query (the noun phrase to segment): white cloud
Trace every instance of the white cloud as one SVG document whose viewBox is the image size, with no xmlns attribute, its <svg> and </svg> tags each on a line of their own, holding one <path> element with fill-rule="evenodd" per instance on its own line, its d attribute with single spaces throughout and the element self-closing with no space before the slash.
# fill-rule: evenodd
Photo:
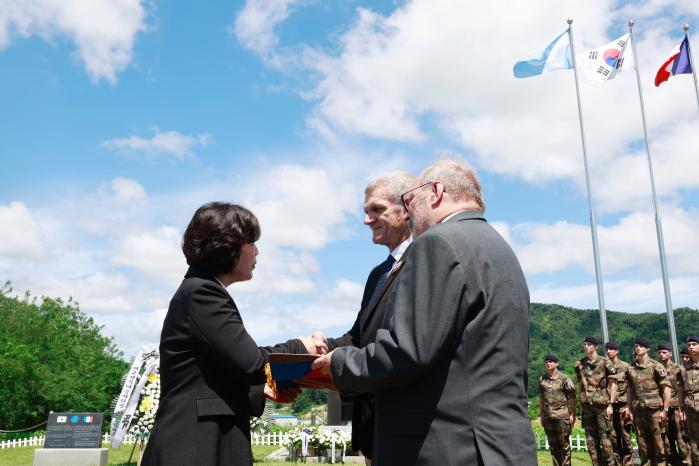
<svg viewBox="0 0 699 466">
<path fill-rule="evenodd" d="M 35 293 L 39 291 L 46 296 L 59 297 L 66 299 L 70 297 L 80 305 L 81 309 L 88 310 L 99 314 L 120 313 L 131 311 L 133 307 L 126 296 L 130 293 L 130 284 L 125 275 L 118 273 L 113 275 L 109 275 L 103 272 L 98 272 L 87 276 L 74 279 L 61 279 L 51 278 L 37 285 L 39 289 L 35 289 Z"/>
<path fill-rule="evenodd" d="M 112 180 L 110 184 L 111 191 L 113 192 L 113 199 L 116 204 L 127 204 L 142 201 L 145 199 L 145 192 L 142 186 L 134 180 L 118 177 Z"/>
<path fill-rule="evenodd" d="M 291 14 L 291 7 L 301 2 L 297 0 L 246 0 L 245 6 L 237 13 L 235 23 L 229 29 L 243 46 L 258 54 L 270 64 L 277 63 L 277 57 L 273 50 L 278 44 L 279 40 L 274 29 Z"/>
<path fill-rule="evenodd" d="M 364 285 L 357 282 L 345 279 L 340 279 L 334 284 L 336 285 L 323 296 L 323 301 L 329 303 L 334 303 L 336 306 L 358 310 L 360 305 L 364 290 Z"/>
<path fill-rule="evenodd" d="M 147 20 L 146 1 L 136 0 L 5 0 L 0 9 L 0 49 L 8 47 L 14 34 L 25 38 L 36 35 L 50 42 L 65 36 L 71 39 L 77 46 L 76 56 L 83 62 L 90 77 L 95 83 L 103 79 L 111 83 L 115 83 L 117 74 L 125 69 L 132 62 L 134 44 L 138 33 L 148 30 Z"/>
<path fill-rule="evenodd" d="M 171 131 L 161 132 L 156 128 L 154 137 L 147 139 L 137 136 L 132 136 L 124 138 L 116 138 L 105 141 L 100 145 L 105 148 L 118 151 L 124 153 L 142 153 L 146 155 L 166 155 L 174 158 L 180 160 L 193 156 L 193 150 L 198 147 L 205 147 L 210 142 L 211 137 L 208 133 L 204 133 L 196 135 L 184 135 L 175 131 Z"/>
<path fill-rule="evenodd" d="M 12 202 L 6 206 L 0 205 L 0 225 L 4 225 L 0 231 L 0 256 L 6 256 L 14 258 L 38 259 L 45 255 L 47 251 L 46 242 L 42 232 L 41 226 L 35 214 L 23 202 Z"/>
<path fill-rule="evenodd" d="M 511 73 L 514 62 L 544 48 L 555 36 L 566 29 L 566 18 L 574 18 L 577 53 L 602 45 L 625 32 L 627 18 L 636 19 L 635 31 L 659 195 L 667 199 L 699 186 L 699 170 L 688 147 L 697 147 L 696 108 L 690 80 L 685 76 L 656 88 L 651 84 L 660 59 L 679 42 L 679 24 L 699 18 L 699 10 L 695 4 L 672 0 L 653 0 L 620 4 L 611 0 L 582 3 L 573 0 L 515 3 L 499 0 L 477 5 L 455 0 L 411 0 L 385 15 L 359 7 L 355 22 L 337 37 L 336 47 L 325 50 L 302 45 L 295 47 L 278 46 L 271 52 L 288 64 L 295 64 L 317 79 L 304 95 L 316 104 L 306 119 L 310 127 L 331 140 L 353 134 L 392 141 L 427 142 L 436 137 L 447 137 L 473 151 L 480 167 L 498 174 L 519 177 L 532 184 L 542 184 L 557 180 L 571 181 L 578 194 L 585 197 L 582 152 L 572 72 L 560 71 L 529 79 L 515 79 Z M 649 192 L 645 154 L 638 149 L 642 136 L 635 76 L 631 71 L 604 85 L 580 81 L 592 184 L 597 207 L 604 212 L 630 212 L 645 208 Z M 264 22 L 272 32 L 286 14 Z M 266 47 L 275 47 L 276 40 L 265 42 Z M 678 173 L 677 166 L 688 168 Z"/>
<path fill-rule="evenodd" d="M 513 246 L 525 272 L 529 275 L 560 272 L 570 267 L 578 267 L 590 273 L 594 271 L 590 225 L 576 224 L 565 221 L 559 221 L 552 224 L 540 224 L 528 223 L 498 228 Z M 616 224 L 608 226 L 598 225 L 598 233 L 602 270 L 605 275 L 618 273 L 636 268 L 652 275 L 659 273 L 658 246 L 654 218 L 651 210 L 643 212 L 635 212 L 622 217 Z M 699 273 L 699 240 L 694 232 L 699 228 L 699 212 L 665 205 L 662 218 L 663 233 L 668 266 L 671 274 Z"/>
<path fill-rule="evenodd" d="M 519 114 L 521 93 L 513 84 L 511 68 L 520 48 L 525 56 L 549 42 L 558 28 L 542 28 L 543 23 L 549 25 L 558 18 L 563 31 L 567 15 L 573 15 L 582 20 L 591 19 L 597 36 L 607 23 L 598 18 L 606 18 L 607 2 L 597 2 L 593 5 L 577 5 L 573 2 L 539 2 L 527 6 L 498 1 L 476 7 L 468 3 L 444 0 L 418 0 L 407 3 L 386 17 L 365 9 L 359 9 L 357 22 L 339 39 L 340 53 L 336 55 L 319 52 L 310 55 L 307 64 L 322 75 L 313 95 L 320 101 L 311 121 L 321 121 L 341 131 L 358 133 L 380 138 L 419 140 L 425 137 L 420 126 L 420 117 L 433 113 L 451 116 L 494 116 Z M 537 95 L 532 95 L 525 103 L 535 103 Z M 526 47 L 529 39 L 533 48 Z"/>
<path fill-rule="evenodd" d="M 234 285 L 237 290 L 244 293 L 265 293 L 296 294 L 314 291 L 316 287 L 314 276 L 319 271 L 319 266 L 314 256 L 309 253 L 276 246 L 272 243 L 263 240 L 258 244 L 260 252 L 258 256 L 253 280 Z"/>
<path fill-rule="evenodd" d="M 612 280 L 604 282 L 605 302 L 605 307 L 609 310 L 628 312 L 665 312 L 665 305 L 663 287 L 661 278 L 650 280 Z M 597 289 L 595 283 L 589 283 L 584 285 L 570 286 L 565 287 L 549 285 L 531 287 L 531 301 L 536 302 L 561 304 L 573 307 L 598 309 Z M 699 276 L 680 276 L 671 278 L 670 284 L 673 308 L 684 307 L 696 307 L 696 303 L 699 298 Z"/>
<path fill-rule="evenodd" d="M 110 256 L 111 263 L 115 265 L 134 269 L 158 283 L 169 286 L 174 290 L 181 280 L 186 270 L 186 263 L 181 248 L 181 234 L 177 228 L 169 226 L 163 226 L 154 230 L 136 234 L 130 234 L 117 242 Z"/>
<path fill-rule="evenodd" d="M 310 299 L 282 304 L 273 299 L 267 299 L 262 296 L 246 296 L 240 307 L 246 327 L 253 337 L 268 344 L 276 343 L 283 335 L 292 336 L 306 335 L 318 329 L 322 330 L 327 336 L 337 337 L 349 330 L 356 319 L 360 306 L 363 290 L 363 285 L 346 279 L 339 279 L 328 289 L 318 295 L 316 299 Z M 235 297 L 237 285 L 233 285 L 231 292 Z"/>
<path fill-rule="evenodd" d="M 133 355 L 142 347 L 149 345 L 153 345 L 158 346 L 163 322 L 167 312 L 167 308 L 157 308 L 152 310 L 126 315 L 120 315 L 111 317 L 107 320 L 100 320 L 105 327 L 105 333 L 114 337 L 116 345 L 124 351 L 127 358 Z"/>
<path fill-rule="evenodd" d="M 243 192 L 247 193 L 245 203 L 260 219 L 264 240 L 282 246 L 291 246 L 304 250 L 320 249 L 333 239 L 350 214 L 355 212 L 361 201 L 358 190 L 347 178 L 347 174 L 331 173 L 329 169 L 306 167 L 299 165 L 275 165 L 267 171 L 262 170 L 249 180 Z"/>
</svg>

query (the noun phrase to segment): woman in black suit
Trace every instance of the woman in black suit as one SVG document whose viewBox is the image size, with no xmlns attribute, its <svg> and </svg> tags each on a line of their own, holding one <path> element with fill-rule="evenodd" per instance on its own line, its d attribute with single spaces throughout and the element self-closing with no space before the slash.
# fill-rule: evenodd
<svg viewBox="0 0 699 466">
<path fill-rule="evenodd" d="M 172 299 L 162 329 L 160 347 L 161 396 L 155 424 L 143 457 L 143 466 L 210 465 L 252 465 L 249 419 L 251 415 L 261 415 L 266 397 L 284 402 L 292 401 L 298 392 L 280 394 L 277 400 L 265 381 L 265 363 L 269 352 L 305 353 L 317 351 L 311 338 L 291 340 L 273 347 L 258 347 L 246 331 L 236 305 L 225 288 L 230 284 L 251 279 L 258 252 L 255 242 L 260 238 L 260 227 L 256 218 L 249 210 L 234 204 L 214 202 L 203 205 L 196 211 L 184 234 L 182 248 L 190 267 L 182 283 Z"/>
</svg>

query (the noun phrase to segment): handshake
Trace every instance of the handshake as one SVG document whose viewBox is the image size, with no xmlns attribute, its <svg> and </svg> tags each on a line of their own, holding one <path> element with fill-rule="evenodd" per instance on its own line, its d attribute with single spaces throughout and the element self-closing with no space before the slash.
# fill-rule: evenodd
<svg viewBox="0 0 699 466">
<path fill-rule="evenodd" d="M 315 376 L 313 382 L 307 381 L 305 386 L 311 388 L 329 388 L 332 386 L 332 377 L 330 371 L 330 363 L 333 352 L 328 352 L 327 338 L 321 331 L 317 331 L 310 335 L 297 337 L 303 344 L 309 355 L 321 356 L 313 360 L 310 367 L 311 371 L 315 371 Z M 298 386 L 294 386 L 280 387 L 271 377 L 271 367 L 268 376 L 268 380 L 264 387 L 264 396 L 278 403 L 289 403 L 294 401 L 301 392 Z M 320 375 L 321 379 L 316 378 Z"/>
<path fill-rule="evenodd" d="M 321 331 L 317 330 L 312 335 L 299 338 L 303 343 L 309 354 L 322 356 L 313 361 L 311 368 L 313 370 L 319 370 L 325 375 L 332 377 L 330 370 L 330 364 L 333 351 L 328 352 L 327 337 Z"/>
</svg>

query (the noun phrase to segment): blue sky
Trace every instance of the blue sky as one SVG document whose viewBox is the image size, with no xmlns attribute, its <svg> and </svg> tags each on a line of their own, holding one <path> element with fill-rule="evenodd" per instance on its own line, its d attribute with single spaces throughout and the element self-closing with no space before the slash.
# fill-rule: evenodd
<svg viewBox="0 0 699 466">
<path fill-rule="evenodd" d="M 525 271 L 533 300 L 594 309 L 597 305 L 573 75 L 562 70 L 522 81 L 512 77 L 512 64 L 542 49 L 566 27 L 565 19 L 573 17 L 577 52 L 601 46 L 626 32 L 626 20 L 633 18 L 670 273 L 673 305 L 699 306 L 698 111 L 691 76 L 675 76 L 657 89 L 652 82 L 657 69 L 681 40 L 684 23 L 696 30 L 699 8 L 695 3 L 665 0 L 622 2 L 545 1 L 524 5 L 499 0 L 480 5 L 454 0 L 373 1 L 259 0 L 197 4 L 181 1 L 100 0 L 65 2 L 11 0 L 0 14 L 0 128 L 2 133 L 0 191 L 0 279 L 12 281 L 16 292 L 75 298 L 128 355 L 146 343 L 156 343 L 168 303 L 186 268 L 178 243 L 195 208 L 210 200 L 234 201 L 247 206 L 259 215 L 263 231 L 255 279 L 230 287 L 251 333 L 263 345 L 321 329 L 334 336 L 348 329 L 356 316 L 366 274 L 388 251 L 372 244 L 362 220 L 363 187 L 371 178 L 401 168 L 417 174 L 439 154 L 451 154 L 471 163 L 481 175 L 489 220 L 513 246 Z M 664 312 L 664 303 L 635 78 L 632 70 L 605 84 L 581 82 L 595 208 L 598 219 L 606 302 L 611 310 Z"/>
</svg>

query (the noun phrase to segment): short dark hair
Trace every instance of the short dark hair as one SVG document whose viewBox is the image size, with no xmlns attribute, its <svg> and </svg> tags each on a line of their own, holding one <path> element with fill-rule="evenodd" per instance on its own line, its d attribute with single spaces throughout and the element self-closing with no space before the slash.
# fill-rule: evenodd
<svg viewBox="0 0 699 466">
<path fill-rule="evenodd" d="M 239 261 L 241 247 L 245 244 L 257 242 L 261 233 L 258 220 L 252 212 L 245 208 L 235 204 L 220 202 L 210 202 L 199 207 L 193 216 L 183 236 L 182 249 L 189 265 L 198 267 L 214 275 L 231 272 Z"/>
</svg>

